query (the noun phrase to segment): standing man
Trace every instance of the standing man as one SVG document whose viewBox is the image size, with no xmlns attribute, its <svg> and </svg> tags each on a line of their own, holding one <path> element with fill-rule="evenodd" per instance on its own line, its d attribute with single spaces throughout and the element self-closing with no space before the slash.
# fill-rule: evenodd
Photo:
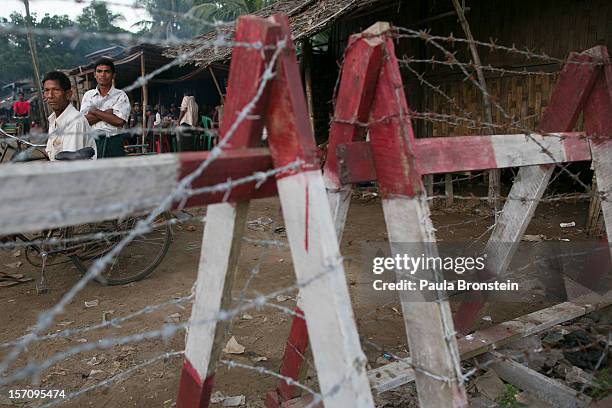
<svg viewBox="0 0 612 408">
<path fill-rule="evenodd" d="M 23 134 L 28 134 L 30 130 L 30 118 L 29 120 L 30 112 L 30 103 L 24 100 L 24 94 L 21 90 L 18 94 L 18 100 L 13 103 L 13 114 L 22 125 L 23 127 Z"/>
<path fill-rule="evenodd" d="M 198 106 L 194 96 L 191 90 L 185 90 L 183 99 L 180 108 L 180 113 L 178 123 L 181 126 L 186 126 L 195 127 L 198 122 Z"/>
<path fill-rule="evenodd" d="M 81 111 L 94 131 L 98 132 L 97 137 L 110 138 L 121 133 L 124 126 L 129 117 L 131 108 L 128 96 L 124 91 L 117 89 L 113 86 L 113 81 L 116 73 L 114 64 L 110 59 L 102 58 L 96 62 L 94 75 L 97 83 L 97 87 L 86 92 L 83 97 L 81 105 Z M 113 152 L 112 156 L 123 156 L 122 143 L 119 143 L 121 151 Z M 106 143 L 110 142 L 109 138 Z"/>
<path fill-rule="evenodd" d="M 197 126 L 198 122 L 198 106 L 191 90 L 188 89 L 184 91 L 184 96 L 180 108 L 180 113 L 178 121 L 179 126 L 177 135 L 177 149 L 180 151 L 189 151 L 193 150 L 195 133 L 193 128 Z"/>
<path fill-rule="evenodd" d="M 47 142 L 46 151 L 51 161 L 54 161 L 57 154 L 62 151 L 76 151 L 85 147 L 92 147 L 96 152 L 96 144 L 94 138 L 91 134 L 91 129 L 87 120 L 70 102 L 72 95 L 70 80 L 65 74 L 57 71 L 53 71 L 46 74 L 42 80 L 43 90 L 43 98 L 53 112 L 49 117 L 49 137 Z M 93 158 L 97 158 L 97 153 Z"/>
</svg>

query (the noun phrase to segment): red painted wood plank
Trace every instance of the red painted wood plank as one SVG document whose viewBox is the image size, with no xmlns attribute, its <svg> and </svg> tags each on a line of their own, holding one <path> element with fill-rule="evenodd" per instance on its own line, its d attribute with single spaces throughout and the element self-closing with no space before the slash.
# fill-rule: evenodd
<svg viewBox="0 0 612 408">
<path fill-rule="evenodd" d="M 497 168 L 494 151 L 490 136 L 461 136 L 459 137 L 441 137 L 417 139 L 416 142 L 417 160 L 419 171 L 423 174 L 450 173 L 460 171 L 467 171 L 489 169 Z"/>
<path fill-rule="evenodd" d="M 299 381 L 299 375 L 304 361 L 304 357 L 308 344 L 308 334 L 306 320 L 302 317 L 295 316 L 293 320 L 286 346 L 285 347 L 283 358 L 279 372 L 283 376 Z M 294 398 L 299 395 L 300 390 L 295 386 L 287 384 L 284 380 L 280 380 L 276 389 L 270 392 L 266 400 L 266 407 L 269 408 L 277 407 L 281 404 Z M 295 312 L 303 316 L 302 310 L 296 307 Z"/>
<path fill-rule="evenodd" d="M 209 376 L 205 381 L 201 381 L 197 372 L 191 365 L 189 361 L 185 360 L 181 371 L 181 375 L 179 385 L 179 392 L 176 404 L 177 408 L 206 408 L 208 407 L 214 383 L 214 375 Z"/>
<path fill-rule="evenodd" d="M 324 173 L 327 179 L 331 180 L 339 185 L 339 178 L 337 172 L 337 149 L 338 145 L 360 140 L 364 134 L 365 128 L 356 123 L 367 123 L 382 60 L 381 56 L 383 42 L 381 38 L 372 38 L 365 41 L 357 41 L 362 34 L 352 35 L 346 51 L 341 74 L 340 85 L 337 95 L 333 121 L 331 125 L 328 149 L 329 154 L 325 163 Z"/>
<path fill-rule="evenodd" d="M 271 154 L 268 149 L 259 148 L 257 149 L 233 149 L 225 151 L 216 159 L 210 165 L 192 184 L 193 189 L 200 188 L 226 182 L 230 179 L 235 180 L 249 176 L 256 172 L 264 172 L 273 169 Z M 186 207 L 200 206 L 223 202 L 234 202 L 267 197 L 276 195 L 276 183 L 274 177 L 271 177 L 258 188 L 255 188 L 256 182 L 252 182 L 234 187 L 228 197 L 225 192 L 199 194 L 186 201 Z M 183 178 L 191 173 L 209 156 L 211 152 L 187 152 L 179 154 L 180 166 L 179 177 Z"/>
<path fill-rule="evenodd" d="M 258 157 L 251 151 L 246 151 L 242 156 L 234 149 L 259 146 L 264 122 L 253 117 L 261 116 L 266 106 L 269 92 L 265 92 L 249 113 L 251 117 L 241 122 L 235 129 L 226 151 L 223 155 L 229 157 L 231 161 L 224 166 L 219 158 L 212 162 L 201 177 L 192 184 L 193 189 L 211 184 L 207 177 L 223 178 L 226 182 L 229 177 L 237 178 L 252 174 L 255 171 L 264 171 L 272 167 L 271 157 Z M 222 138 L 226 137 L 237 120 L 239 113 L 257 94 L 261 78 L 270 55 L 270 50 L 265 51 L 242 47 L 234 47 L 232 53 L 232 62 L 230 68 L 228 90 L 220 132 Z M 186 385 L 178 389 L 177 406 L 188 408 L 204 408 L 208 407 L 214 382 L 216 361 L 209 361 L 206 374 L 197 372 L 192 366 L 187 357 L 189 351 L 187 349 L 185 363 L 191 370 L 182 369 L 181 383 Z M 280 27 L 272 22 L 253 16 L 243 16 L 238 20 L 235 41 L 253 44 L 258 42 L 265 46 L 276 44 L 280 34 Z M 202 205 L 225 201 L 243 201 L 273 193 L 276 188 L 275 180 L 268 180 L 259 189 L 255 189 L 255 182 L 231 190 L 228 196 L 223 193 L 204 194 L 193 197 L 186 202 L 188 206 Z M 181 177 L 194 171 L 207 156 L 203 153 L 181 154 L 180 161 L 181 168 L 179 173 Z M 247 170 L 247 174 L 233 176 L 227 173 L 238 169 Z M 221 346 L 213 344 L 212 359 L 216 358 L 215 349 Z M 205 374 L 207 379 L 201 379 Z M 200 389 L 196 388 L 201 383 Z"/>
<path fill-rule="evenodd" d="M 381 198 L 392 196 L 404 196 L 413 197 L 422 193 L 424 189 L 421 177 L 417 170 L 414 148 L 414 136 L 400 72 L 395 53 L 393 42 L 389 37 L 385 42 L 385 56 L 383 65 L 381 69 L 370 116 L 370 136 L 373 155 Z"/>
<path fill-rule="evenodd" d="M 238 114 L 256 95 L 260 82 L 261 77 L 272 50 L 267 50 L 263 52 L 268 58 L 262 58 L 262 50 L 244 47 L 234 47 L 232 51 L 232 62 L 229 73 L 230 80 L 228 84 L 226 102 L 220 130 L 220 137 L 223 138 L 236 121 Z M 253 44 L 260 42 L 265 45 L 275 45 L 280 35 L 280 28 L 271 21 L 260 21 L 260 17 L 250 16 L 243 16 L 238 21 L 235 41 Z M 230 143 L 232 147 L 255 147 L 259 145 L 261 138 L 263 126 L 263 120 L 255 118 L 264 111 L 267 104 L 269 94 L 267 91 L 260 99 L 250 114 L 251 118 L 243 121 L 232 136 Z"/>
<path fill-rule="evenodd" d="M 593 89 L 589 96 L 584 112 L 584 125 L 587 136 L 594 136 L 593 144 L 603 144 L 608 143 L 608 140 L 612 140 L 612 90 L 609 89 L 612 87 L 612 67 L 608 64 L 601 70 Z M 609 56 L 605 47 L 601 47 L 599 56 L 602 61 L 609 61 Z"/>
<path fill-rule="evenodd" d="M 462 136 L 416 139 L 415 144 L 417 168 L 420 174 L 439 174 L 466 171 L 473 171 L 500 168 L 512 167 L 512 163 L 497 163 L 491 134 L 480 136 Z M 338 173 L 342 184 L 356 183 L 376 180 L 376 173 L 373 162 L 370 142 L 354 142 L 338 145 L 336 151 L 338 158 Z M 591 160 L 591 153 L 583 133 L 569 132 L 564 135 L 563 144 L 565 148 L 566 162 Z M 525 135 L 515 134 L 517 144 L 525 143 Z"/>
<path fill-rule="evenodd" d="M 361 141 L 363 142 L 355 142 L 337 145 L 336 152 L 337 159 L 339 180 L 341 184 L 349 184 L 376 180 L 376 172 L 373 161 L 371 148 L 369 142 Z"/>
<path fill-rule="evenodd" d="M 600 55 L 606 47 L 598 46 L 580 54 L 574 54 L 568 59 L 570 60 L 564 67 L 561 73 L 551 96 L 549 103 L 537 128 L 540 132 L 567 132 L 573 130 L 579 115 L 582 111 L 597 77 L 600 68 L 592 64 L 578 64 L 581 62 L 585 62 L 589 63 L 593 62 L 593 57 L 589 53 L 595 55 Z"/>
<path fill-rule="evenodd" d="M 301 171 L 319 169 L 320 167 L 318 155 L 319 151 L 316 146 L 313 132 L 310 122 L 304 90 L 292 40 L 287 17 L 279 14 L 270 18 L 281 27 L 281 38 L 286 38 L 287 43 L 286 47 L 279 56 L 276 66 L 276 75 L 272 84 L 269 97 L 270 102 L 265 117 L 270 149 L 276 168 L 289 164 L 297 159 L 301 159 L 304 163 L 301 168 L 285 175 L 295 174 Z"/>
</svg>

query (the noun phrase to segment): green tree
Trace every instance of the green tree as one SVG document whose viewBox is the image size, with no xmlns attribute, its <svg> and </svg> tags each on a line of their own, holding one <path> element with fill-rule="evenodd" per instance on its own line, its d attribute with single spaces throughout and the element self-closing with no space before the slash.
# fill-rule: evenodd
<svg viewBox="0 0 612 408">
<path fill-rule="evenodd" d="M 125 31 L 113 24 L 125 18 L 120 14 L 115 14 L 108 10 L 106 3 L 95 0 L 90 3 L 90 5 L 84 8 L 81 15 L 77 17 L 77 24 L 83 29 L 93 32 L 99 32 L 112 33 Z"/>
<path fill-rule="evenodd" d="M 40 65 L 40 72 L 46 72 L 52 70 L 72 67 L 86 63 L 85 55 L 99 49 L 113 46 L 112 42 L 102 38 L 82 39 L 73 36 L 69 37 L 50 32 L 46 34 L 38 34 L 34 37 Z M 66 15 L 53 15 L 45 14 L 39 22 L 36 14 L 31 14 L 31 24 L 33 28 L 39 29 L 60 30 L 68 28 L 76 28 L 89 32 L 106 32 L 113 33 L 122 32 L 122 29 L 113 24 L 122 17 L 110 12 L 104 3 L 93 1 L 77 18 L 77 22 L 73 21 Z M 0 81 L 5 83 L 33 77 L 33 72 L 29 48 L 25 34 L 7 34 L 0 37 L 0 60 L 5 62 L 0 73 Z M 0 25 L 9 25 L 21 28 L 25 27 L 25 17 L 17 11 L 10 15 L 9 19 L 0 18 Z"/>
<path fill-rule="evenodd" d="M 277 0 L 209 0 L 204 0 L 193 6 L 191 12 L 194 16 L 204 19 L 209 20 L 232 21 L 237 19 L 240 15 L 252 13 L 275 2 Z"/>
</svg>

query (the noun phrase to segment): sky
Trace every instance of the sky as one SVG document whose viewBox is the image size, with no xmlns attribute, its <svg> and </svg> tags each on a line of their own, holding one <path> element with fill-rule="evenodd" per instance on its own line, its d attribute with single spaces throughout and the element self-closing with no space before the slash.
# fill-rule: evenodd
<svg viewBox="0 0 612 408">
<path fill-rule="evenodd" d="M 30 13 L 36 13 L 39 21 L 47 12 L 51 15 L 61 15 L 65 14 L 74 20 L 91 1 L 89 0 L 30 0 Z M 109 0 L 109 9 L 114 13 L 119 13 L 123 15 L 125 19 L 117 22 L 116 24 L 125 30 L 136 31 L 131 26 L 135 23 L 141 20 L 148 19 L 150 15 L 142 8 L 133 8 L 132 6 L 136 0 Z M 25 15 L 25 9 L 22 0 L 1 0 L 0 17 L 9 17 L 12 12 L 17 11 Z"/>
</svg>

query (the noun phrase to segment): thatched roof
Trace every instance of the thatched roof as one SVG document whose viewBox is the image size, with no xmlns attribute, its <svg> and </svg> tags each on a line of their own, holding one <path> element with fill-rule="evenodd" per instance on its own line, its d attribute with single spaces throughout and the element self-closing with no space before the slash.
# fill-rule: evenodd
<svg viewBox="0 0 612 408">
<path fill-rule="evenodd" d="M 288 15 L 290 26 L 294 40 L 310 37 L 325 29 L 335 20 L 353 11 L 370 6 L 383 0 L 295 0 L 285 1 L 281 0 L 254 13 L 255 16 L 268 17 L 277 13 L 284 13 Z M 220 34 L 228 34 L 233 38 L 234 24 L 197 37 L 188 43 L 177 48 L 167 50 L 164 54 L 169 57 L 175 57 L 180 54 L 187 53 L 198 47 L 198 41 L 212 41 Z M 211 47 L 194 56 L 193 60 L 198 65 L 206 66 L 215 62 L 228 59 L 231 54 L 231 48 L 219 48 Z"/>
</svg>

